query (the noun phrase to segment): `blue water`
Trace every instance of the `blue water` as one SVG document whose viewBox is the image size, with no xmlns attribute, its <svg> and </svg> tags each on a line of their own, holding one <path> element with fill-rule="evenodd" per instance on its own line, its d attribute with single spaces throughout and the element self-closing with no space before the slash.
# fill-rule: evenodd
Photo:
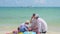
<svg viewBox="0 0 60 34">
<path fill-rule="evenodd" d="M 33 13 L 35 13 L 39 14 L 40 17 L 44 19 L 47 23 L 49 25 L 60 26 L 60 7 L 39 7 L 31 8 L 33 7 L 28 8 L 30 7 L 25 8 L 21 7 L 0 7 L 0 25 L 19 25 L 21 23 L 25 22 L 26 20 L 30 20 L 31 17 Z"/>
</svg>

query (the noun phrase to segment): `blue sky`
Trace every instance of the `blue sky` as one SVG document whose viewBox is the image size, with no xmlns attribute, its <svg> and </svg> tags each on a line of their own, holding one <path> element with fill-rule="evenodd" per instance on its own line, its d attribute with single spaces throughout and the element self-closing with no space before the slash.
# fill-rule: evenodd
<svg viewBox="0 0 60 34">
<path fill-rule="evenodd" d="M 0 7 L 60 7 L 60 0 L 0 0 Z"/>
</svg>

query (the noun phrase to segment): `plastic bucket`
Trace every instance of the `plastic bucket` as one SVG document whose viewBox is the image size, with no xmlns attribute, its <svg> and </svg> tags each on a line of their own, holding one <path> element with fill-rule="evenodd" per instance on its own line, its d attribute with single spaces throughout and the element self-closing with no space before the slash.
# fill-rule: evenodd
<svg viewBox="0 0 60 34">
<path fill-rule="evenodd" d="M 18 34 L 23 34 L 23 32 L 19 32 Z"/>
<path fill-rule="evenodd" d="M 36 34 L 36 32 L 25 32 L 22 34 Z"/>
</svg>

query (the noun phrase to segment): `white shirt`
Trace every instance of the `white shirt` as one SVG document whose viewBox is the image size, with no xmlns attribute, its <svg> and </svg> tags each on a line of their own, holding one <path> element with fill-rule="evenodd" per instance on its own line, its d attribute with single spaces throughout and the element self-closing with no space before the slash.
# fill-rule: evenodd
<svg viewBox="0 0 60 34">
<path fill-rule="evenodd" d="M 43 29 L 43 32 L 47 31 L 47 24 L 42 18 L 38 18 L 36 21 L 36 19 L 32 19 L 31 27 L 34 28 L 34 26 L 37 26 L 38 28 L 38 32 L 42 32 Z"/>
<path fill-rule="evenodd" d="M 43 29 L 43 32 L 47 31 L 47 24 L 42 18 L 38 18 L 37 20 L 38 26 L 38 31 L 41 32 L 42 32 Z"/>
</svg>

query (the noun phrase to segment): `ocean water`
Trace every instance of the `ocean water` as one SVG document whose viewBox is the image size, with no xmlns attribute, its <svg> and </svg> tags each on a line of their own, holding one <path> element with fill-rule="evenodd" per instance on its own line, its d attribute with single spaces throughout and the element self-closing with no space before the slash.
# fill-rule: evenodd
<svg viewBox="0 0 60 34">
<path fill-rule="evenodd" d="M 5 32 L 5 31 L 9 31 L 19 26 L 21 23 L 24 23 L 26 20 L 30 20 L 30 19 L 33 13 L 36 13 L 39 14 L 40 18 L 43 18 L 47 23 L 49 28 L 49 30 L 54 29 L 54 31 L 57 31 L 57 30 L 59 31 L 60 28 L 60 7 L 34 7 L 33 9 L 32 7 L 29 8 L 29 7 L 25 7 L 25 8 L 24 7 L 0 7 L 0 32 Z M 51 26 L 53 26 L 52 28 Z M 54 28 L 55 28 L 55 29 Z"/>
<path fill-rule="evenodd" d="M 35 13 L 39 14 L 39 16 L 45 20 L 49 25 L 53 25 L 58 26 L 60 25 L 60 7 L 43 7 L 35 8 L 37 7 L 33 8 L 27 8 L 29 7 L 25 8 L 21 7 L 22 8 L 18 7 L 0 7 L 0 25 L 7 25 L 5 24 L 10 25 L 14 25 L 12 24 L 16 25 L 20 25 L 18 24 L 25 22 L 26 20 L 30 20 L 31 17 L 33 13 Z"/>
</svg>

